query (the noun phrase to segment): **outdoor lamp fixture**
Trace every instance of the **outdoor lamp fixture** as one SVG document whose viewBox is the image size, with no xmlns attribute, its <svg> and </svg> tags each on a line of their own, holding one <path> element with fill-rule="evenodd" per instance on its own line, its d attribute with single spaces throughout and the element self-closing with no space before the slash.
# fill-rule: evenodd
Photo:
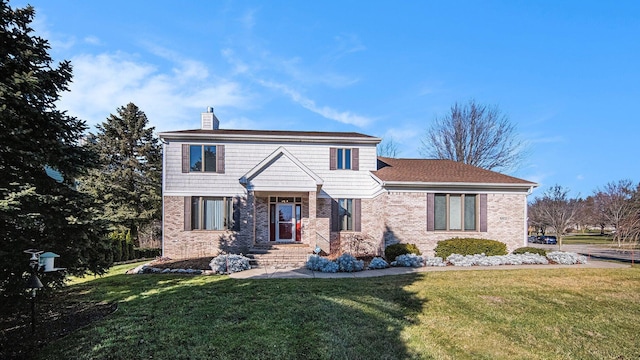
<svg viewBox="0 0 640 360">
<path fill-rule="evenodd" d="M 44 272 L 48 272 L 60 270 L 64 268 L 54 268 L 54 259 L 60 256 L 51 252 L 44 253 L 35 249 L 29 249 L 24 251 L 24 252 L 32 255 L 29 261 L 30 272 L 31 274 L 25 287 L 31 291 L 31 320 L 32 334 L 35 333 L 35 299 L 37 290 L 43 288 L 44 286 L 36 273 L 43 267 Z"/>
</svg>

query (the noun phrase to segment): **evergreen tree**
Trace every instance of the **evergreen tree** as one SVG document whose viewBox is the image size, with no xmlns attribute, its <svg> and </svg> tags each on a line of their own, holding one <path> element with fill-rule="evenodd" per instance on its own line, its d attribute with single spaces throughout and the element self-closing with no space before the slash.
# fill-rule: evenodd
<svg viewBox="0 0 640 360">
<path fill-rule="evenodd" d="M 28 255 L 22 252 L 30 248 L 54 252 L 60 255 L 61 264 L 74 274 L 81 274 L 88 270 L 101 274 L 109 264 L 104 254 L 97 254 L 96 249 L 106 249 L 104 226 L 94 220 L 94 198 L 75 190 L 75 179 L 86 171 L 86 167 L 94 162 L 91 151 L 78 143 L 86 127 L 84 122 L 57 109 L 55 103 L 62 92 L 67 90 L 72 77 L 71 62 L 63 61 L 56 66 L 48 53 L 50 47 L 47 40 L 35 36 L 30 26 L 35 13 L 32 7 L 12 9 L 5 0 L 0 1 L 0 297 L 7 297 L 24 292 L 24 274 L 28 267 Z M 45 284 L 61 284 L 61 273 L 56 277 L 49 274 L 43 279 Z"/>
<path fill-rule="evenodd" d="M 96 196 L 103 204 L 105 217 L 117 230 L 128 229 L 135 245 L 139 245 L 138 236 L 140 228 L 160 219 L 161 215 L 161 147 L 158 138 L 153 134 L 154 128 L 148 126 L 148 118 L 133 102 L 117 109 L 117 115 L 111 114 L 105 122 L 97 126 L 97 134 L 91 136 L 91 141 L 100 158 L 100 168 L 91 171 L 89 176 L 82 181 L 82 188 Z"/>
</svg>

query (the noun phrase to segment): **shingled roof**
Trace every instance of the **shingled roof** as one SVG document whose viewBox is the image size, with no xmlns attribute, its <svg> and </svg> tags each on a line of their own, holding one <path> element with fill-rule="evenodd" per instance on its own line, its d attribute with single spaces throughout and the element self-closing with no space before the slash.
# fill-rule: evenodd
<svg viewBox="0 0 640 360">
<path fill-rule="evenodd" d="M 202 129 L 193 129 L 191 130 L 184 130 L 164 132 L 160 134 L 175 135 L 219 135 L 223 136 L 226 135 L 265 136 L 288 137 L 320 137 L 343 138 L 355 138 L 378 139 L 375 137 L 355 132 L 333 132 L 311 131 L 298 131 L 276 130 L 249 130 L 227 129 L 204 130 Z"/>
<path fill-rule="evenodd" d="M 402 183 L 471 183 L 494 184 L 508 184 L 530 186 L 538 186 L 535 183 L 496 172 L 483 169 L 473 166 L 450 160 L 438 159 L 401 159 L 378 157 L 378 170 L 373 173 L 376 177 L 385 182 Z"/>
</svg>

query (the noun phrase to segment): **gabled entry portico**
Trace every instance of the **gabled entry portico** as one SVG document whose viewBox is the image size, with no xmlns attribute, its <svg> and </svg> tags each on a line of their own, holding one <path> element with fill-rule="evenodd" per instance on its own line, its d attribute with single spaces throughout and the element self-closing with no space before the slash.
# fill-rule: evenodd
<svg viewBox="0 0 640 360">
<path fill-rule="evenodd" d="M 239 182 L 247 189 L 248 198 L 253 199 L 253 216 L 254 220 L 253 229 L 253 243 L 299 243 L 314 244 L 316 237 L 316 196 L 323 183 L 322 179 L 296 158 L 285 147 L 281 147 L 264 159 L 242 177 Z"/>
</svg>

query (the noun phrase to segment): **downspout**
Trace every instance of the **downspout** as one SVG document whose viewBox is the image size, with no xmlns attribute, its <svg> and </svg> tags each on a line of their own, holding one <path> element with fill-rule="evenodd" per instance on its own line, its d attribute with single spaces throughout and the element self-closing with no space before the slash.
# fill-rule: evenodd
<svg viewBox="0 0 640 360">
<path fill-rule="evenodd" d="M 161 189 L 162 205 L 162 232 L 161 241 L 162 257 L 165 257 L 165 249 L 164 245 L 165 241 L 165 197 L 164 197 L 166 181 L 166 144 L 168 144 L 164 141 L 162 141 L 162 185 Z"/>
<path fill-rule="evenodd" d="M 531 196 L 531 194 L 533 190 L 533 186 L 528 189 L 528 190 L 524 198 L 524 234 L 523 245 L 525 248 L 528 244 L 528 203 L 527 199 L 530 194 Z"/>
<path fill-rule="evenodd" d="M 253 201 L 252 200 L 253 216 L 253 241 L 252 248 L 256 243 L 256 200 L 255 193 L 256 192 L 252 191 L 253 197 L 252 195 Z"/>
</svg>

